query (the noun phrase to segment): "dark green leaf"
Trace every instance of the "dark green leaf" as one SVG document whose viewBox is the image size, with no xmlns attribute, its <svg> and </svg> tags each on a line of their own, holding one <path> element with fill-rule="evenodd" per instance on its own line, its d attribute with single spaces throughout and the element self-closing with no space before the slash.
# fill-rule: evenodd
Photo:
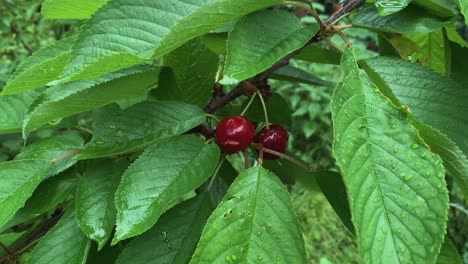
<svg viewBox="0 0 468 264">
<path fill-rule="evenodd" d="M 287 101 L 280 95 L 276 93 L 273 93 L 270 99 L 266 100 L 266 106 L 270 123 L 280 124 L 287 127 L 291 126 L 291 116 L 293 113 L 289 106 Z M 257 122 L 265 122 L 265 118 L 264 113 L 260 99 L 256 97 L 254 101 L 248 110 L 245 115 L 249 120 Z"/>
<path fill-rule="evenodd" d="M 20 160 L 16 161 L 11 161 L 0 163 L 0 227 L 2 227 L 24 204 L 45 176 L 51 165 L 49 161 L 39 160 Z"/>
<path fill-rule="evenodd" d="M 165 79 L 160 77 L 161 82 L 155 92 L 156 97 L 160 100 L 175 100 L 202 107 L 209 101 L 213 87 L 218 66 L 218 56 L 211 51 L 197 38 L 188 42 L 182 46 L 172 51 L 164 57 L 164 66 L 171 67 L 173 76 L 169 76 L 176 79 L 170 85 L 165 85 Z"/>
<path fill-rule="evenodd" d="M 176 0 L 157 1 L 135 0 L 110 0 L 106 5 L 99 9 L 82 29 L 77 42 L 73 49 L 70 61 L 62 74 L 62 81 L 69 81 L 81 79 L 92 79 L 114 71 L 147 61 L 165 54 L 173 50 L 193 38 L 204 34 L 224 24 L 257 10 L 276 5 L 282 4 L 283 0 L 259 0 L 255 1 L 247 0 L 230 1 L 220 0 L 195 0 L 188 2 Z"/>
<path fill-rule="evenodd" d="M 354 26 L 360 27 L 373 30 L 396 33 L 410 34 L 427 33 L 441 28 L 452 21 L 452 18 L 443 18 L 435 16 L 428 11 L 422 8 L 410 5 L 401 11 L 397 13 L 383 17 L 381 17 L 376 9 L 374 5 L 370 5 L 363 8 L 363 9 L 356 13 L 352 20 Z"/>
<path fill-rule="evenodd" d="M 27 231 L 21 231 L 23 232 L 14 233 L 10 233 L 0 234 L 0 243 L 4 246 L 8 248 L 14 244 L 17 241 L 23 237 L 26 232 Z M 2 248 L 4 247 L 0 247 L 0 257 L 5 255 L 7 252 Z"/>
<path fill-rule="evenodd" d="M 199 239 L 204 226 L 207 220 L 214 208 L 214 206 L 210 200 L 208 193 L 204 192 L 196 197 L 176 206 L 161 216 L 156 225 L 151 229 L 131 241 L 125 248 L 116 263 L 119 264 L 155 264 L 166 263 L 164 264 L 188 263 Z"/>
<path fill-rule="evenodd" d="M 350 206 L 359 246 L 362 263 L 433 263 L 444 238 L 447 217 L 448 199 L 443 167 L 440 157 L 432 153 L 411 124 L 410 119 L 402 107 L 397 108 L 385 97 L 381 94 L 375 85 L 363 81 L 351 49 L 347 49 L 343 55 L 342 66 L 345 78 L 342 84 L 338 86 L 334 92 L 331 105 L 334 131 L 333 149 L 347 189 Z"/>
<path fill-rule="evenodd" d="M 455 80 L 462 85 L 465 90 L 468 90 L 468 74 L 466 74 L 466 70 L 464 70 L 468 68 L 468 60 L 465 58 L 468 58 L 468 48 L 466 47 L 464 48 L 457 44 L 450 41 L 451 52 L 452 50 L 451 65 L 451 69 L 452 69 L 450 77 Z"/>
<path fill-rule="evenodd" d="M 223 78 L 220 83 L 229 84 L 233 84 L 256 75 L 269 67 L 289 53 L 303 46 L 313 37 L 318 30 L 318 24 L 313 24 L 305 27 L 301 26 L 299 19 L 295 15 L 283 10 L 267 10 L 252 14 L 240 19 L 229 34 L 227 45 L 227 52 Z M 281 24 L 276 22 L 281 20 Z M 276 26 L 272 27 L 273 23 Z"/>
<path fill-rule="evenodd" d="M 321 79 L 299 68 L 287 65 L 287 66 L 281 68 L 274 72 L 270 77 L 274 79 L 292 82 L 306 83 L 307 84 L 322 86 L 329 86 L 332 84 L 331 83 Z"/>
<path fill-rule="evenodd" d="M 363 66 L 366 71 L 373 81 L 377 83 L 387 96 L 399 104 L 406 105 L 409 109 L 416 119 L 440 131 L 448 136 L 460 147 L 466 155 L 468 152 L 468 143 L 465 131 L 468 131 L 468 115 L 463 113 L 468 113 L 468 89 L 464 89 L 456 82 L 448 78 L 435 73 L 428 69 L 420 65 L 406 61 L 393 58 L 380 57 L 364 61 Z"/>
<path fill-rule="evenodd" d="M 452 243 L 448 237 L 446 236 L 443 244 L 437 257 L 435 264 L 463 264 L 462 260 L 458 254 L 457 250 Z"/>
<path fill-rule="evenodd" d="M 340 62 L 341 54 L 336 50 L 320 46 L 317 44 L 311 44 L 313 45 L 309 45 L 303 49 L 302 49 L 300 53 L 293 58 L 297 59 L 312 62 L 328 64 L 339 64 Z"/>
<path fill-rule="evenodd" d="M 218 147 L 214 144 L 206 144 L 194 135 L 176 137 L 166 142 L 155 144 L 146 149 L 144 153 L 130 166 L 123 176 L 115 196 L 115 202 L 117 209 L 117 227 L 113 243 L 114 244 L 121 240 L 143 233 L 154 225 L 162 213 L 167 210 L 171 203 L 200 186 L 204 181 L 210 177 L 219 159 L 220 152 Z"/>
<path fill-rule="evenodd" d="M 29 258 L 27 263 L 36 264 L 49 264 L 54 263 L 81 264 L 86 263 L 86 259 L 91 242 L 83 233 L 78 225 L 75 215 L 74 207 L 70 207 L 55 226 L 44 236 L 34 248 L 30 257 Z"/>
<path fill-rule="evenodd" d="M 116 160 L 97 159 L 90 161 L 87 165 L 87 169 L 84 174 L 78 185 L 76 193 L 76 213 L 78 222 L 82 230 L 89 238 L 98 242 L 98 248 L 102 249 L 110 237 L 115 224 L 116 211 L 114 203 L 114 195 L 120 182 L 122 174 L 129 165 L 129 162 L 123 159 Z"/>
<path fill-rule="evenodd" d="M 108 156 L 138 151 L 151 144 L 186 132 L 192 128 L 204 122 L 206 118 L 205 113 L 197 107 L 178 102 L 143 102 L 121 111 L 115 104 L 97 111 L 94 116 L 93 134 L 93 138 L 85 147 L 84 151 L 76 158 L 84 159 Z"/>
<path fill-rule="evenodd" d="M 452 17 L 457 15 L 458 13 L 456 6 L 454 4 L 455 1 L 451 0 L 412 0 L 412 4 L 413 3 L 423 8 L 428 10 L 433 13 L 441 17 Z"/>
<path fill-rule="evenodd" d="M 27 116 L 24 122 L 23 131 L 24 135 L 28 135 L 30 131 L 39 127 L 45 123 L 90 110 L 109 104 L 119 99 L 125 98 L 129 96 L 137 94 L 155 85 L 157 81 L 157 73 L 159 72 L 152 67 L 141 66 L 132 68 L 109 74 L 93 81 L 78 81 L 56 86 L 46 90 L 42 96 L 42 100 Z"/>
<path fill-rule="evenodd" d="M 76 160 L 72 158 L 74 155 L 66 156 L 71 153 L 75 153 L 81 149 L 82 149 L 84 143 L 83 140 L 78 133 L 73 131 L 64 133 L 57 136 L 50 137 L 37 141 L 32 144 L 27 146 L 24 150 L 15 157 L 15 160 L 29 160 L 27 159 L 43 160 L 52 163 L 52 165 L 47 175 L 48 176 L 52 176 L 61 172 L 75 164 Z"/>
<path fill-rule="evenodd" d="M 320 171 L 315 173 L 315 178 L 322 192 L 325 196 L 345 226 L 353 233 L 355 233 L 353 225 L 351 221 L 351 214 L 348 201 L 346 188 L 341 175 L 339 173 L 332 171 Z"/>
<path fill-rule="evenodd" d="M 243 171 L 230 187 L 225 197 L 210 217 L 204 229 L 195 253 L 190 263 L 292 263 L 297 264 L 306 263 L 304 243 L 298 222 L 287 190 L 277 176 L 261 167 L 253 167 Z"/>
<path fill-rule="evenodd" d="M 207 48 L 208 48 L 213 52 L 219 55 L 224 55 L 226 52 L 226 46 L 228 35 L 227 33 L 209 33 L 204 35 L 200 38 Z"/>
</svg>

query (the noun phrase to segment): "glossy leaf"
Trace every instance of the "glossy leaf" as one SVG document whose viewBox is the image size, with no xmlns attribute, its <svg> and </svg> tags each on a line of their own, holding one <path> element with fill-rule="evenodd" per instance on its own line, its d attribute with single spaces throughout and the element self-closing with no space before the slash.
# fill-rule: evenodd
<svg viewBox="0 0 468 264">
<path fill-rule="evenodd" d="M 186 132 L 192 128 L 204 122 L 206 118 L 205 113 L 197 107 L 178 102 L 169 102 L 143 102 L 124 110 L 119 110 L 115 104 L 97 111 L 94 116 L 93 137 L 91 141 L 85 146 L 84 152 L 77 157 L 80 159 L 84 159 L 108 156 L 122 154 L 141 150 L 148 145 Z"/>
<path fill-rule="evenodd" d="M 154 225 L 160 216 L 168 207 L 174 201 L 198 187 L 210 177 L 218 161 L 220 153 L 219 148 L 214 144 L 206 144 L 195 136 L 180 136 L 165 142 L 155 144 L 147 148 L 143 154 L 132 164 L 122 177 L 122 180 L 115 195 L 115 202 L 117 209 L 117 229 L 112 243 L 114 244 L 121 240 L 143 233 Z"/>
<path fill-rule="evenodd" d="M 321 86 L 328 86 L 332 84 L 310 73 L 299 68 L 287 65 L 279 69 L 272 74 L 269 78 L 285 81 L 302 83 Z"/>
<path fill-rule="evenodd" d="M 78 223 L 82 230 L 89 238 L 98 242 L 98 248 L 102 249 L 110 237 L 115 224 L 116 211 L 114 201 L 114 195 L 120 182 L 122 175 L 130 163 L 123 159 L 116 160 L 96 159 L 91 161 L 87 164 L 87 168 L 77 187 L 75 203 L 76 205 L 76 212 Z"/>
<path fill-rule="evenodd" d="M 463 264 L 462 260 L 458 254 L 457 250 L 453 244 L 447 236 L 446 235 L 444 242 L 440 251 L 437 257 L 435 264 Z"/>
<path fill-rule="evenodd" d="M 91 242 L 84 234 L 79 227 L 75 216 L 74 207 L 70 207 L 55 226 L 47 232 L 47 233 L 34 248 L 31 255 L 26 263 L 37 264 L 63 263 L 72 264 L 79 264 L 86 263 L 86 259 Z"/>
<path fill-rule="evenodd" d="M 351 49 L 347 49 L 343 55 L 342 66 L 345 80 L 334 91 L 331 106 L 334 126 L 333 149 L 347 189 L 350 206 L 359 246 L 362 263 L 378 263 L 382 262 L 395 263 L 433 263 L 443 242 L 447 218 L 448 198 L 441 159 L 430 151 L 428 146 L 422 141 L 404 109 L 395 107 L 388 99 L 381 94 L 375 85 L 363 81 Z"/>
<path fill-rule="evenodd" d="M 440 131 L 448 136 L 460 147 L 466 155 L 468 152 L 468 143 L 465 131 L 468 131 L 468 115 L 464 114 L 468 112 L 468 90 L 463 88 L 456 82 L 448 78 L 435 73 L 428 69 L 417 64 L 406 61 L 393 58 L 381 57 L 367 60 L 363 63 L 363 67 L 371 78 L 375 82 L 384 90 L 388 97 L 403 105 L 406 105 L 416 119 Z M 430 100 L 430 104 L 426 103 Z"/>
<path fill-rule="evenodd" d="M 411 34 L 426 33 L 442 28 L 453 20 L 452 18 L 443 18 L 435 16 L 425 9 L 411 5 L 397 13 L 383 17 L 381 17 L 374 6 L 368 5 L 361 10 L 353 17 L 352 22 L 353 26 L 374 30 L 395 33 Z"/>
<path fill-rule="evenodd" d="M 268 10 L 251 14 L 239 20 L 229 34 L 227 45 L 227 52 L 224 70 L 224 76 L 220 83 L 229 84 L 233 84 L 256 75 L 269 67 L 289 53 L 301 47 L 311 39 L 319 29 L 316 23 L 309 26 L 303 27 L 296 16 L 286 11 L 277 11 Z M 282 22 L 272 27 L 271 25 L 278 21 Z"/>
<path fill-rule="evenodd" d="M 401 10 L 405 8 L 411 1 L 412 0 L 376 0 L 374 3 L 380 15 L 380 16 L 384 16 L 399 12 Z"/>
<path fill-rule="evenodd" d="M 351 221 L 351 214 L 349 205 L 348 201 L 346 188 L 341 175 L 339 173 L 332 171 L 320 171 L 315 173 L 315 178 L 322 192 L 341 220 L 346 227 L 353 233 L 355 232 L 353 225 Z"/>
<path fill-rule="evenodd" d="M 70 169 L 55 176 L 42 181 L 38 187 L 37 187 L 21 209 L 19 209 L 15 215 L 7 224 L 0 228 L 0 232 L 18 224 L 28 221 L 49 211 L 53 210 L 61 203 L 67 200 L 71 195 L 75 193 L 75 189 L 79 178 L 76 170 Z"/>
<path fill-rule="evenodd" d="M 0 163 L 0 227 L 2 227 L 24 204 L 45 176 L 50 166 L 50 162 L 39 160 L 21 160 L 17 161 L 11 161 Z"/>
<path fill-rule="evenodd" d="M 455 4 L 453 3 L 456 1 L 448 0 L 412 0 L 412 3 L 429 11 L 441 17 L 453 17 L 459 14 Z"/>
<path fill-rule="evenodd" d="M 210 217 L 204 229 L 195 253 L 190 263 L 255 263 L 259 262 L 268 263 L 306 263 L 304 244 L 299 225 L 288 192 L 277 176 L 261 167 L 252 167 L 242 172 L 229 189 L 226 195 Z"/>
<path fill-rule="evenodd" d="M 80 79 L 92 79 L 114 71 L 147 61 L 168 53 L 193 38 L 199 36 L 228 22 L 257 10 L 272 6 L 281 4 L 283 0 L 259 0 L 255 1 L 247 0 L 228 1 L 224 0 L 195 0 L 188 2 L 176 0 L 157 1 L 133 0 L 110 0 L 106 5 L 99 9 L 82 29 L 77 42 L 73 49 L 71 58 L 62 75 L 62 81 L 70 81 Z"/>
<path fill-rule="evenodd" d="M 42 96 L 42 100 L 27 116 L 24 122 L 23 129 L 23 134 L 27 136 L 31 130 L 38 128 L 45 123 L 90 110 L 109 104 L 119 99 L 134 95 L 155 85 L 157 80 L 157 70 L 151 67 L 140 66 L 109 74 L 93 81 L 79 81 L 56 86 L 46 90 Z"/>
<path fill-rule="evenodd" d="M 226 47 L 228 34 L 223 32 L 224 33 L 209 33 L 202 36 L 201 39 L 205 46 L 211 50 L 213 52 L 219 55 L 224 55 L 226 52 Z"/>
<path fill-rule="evenodd" d="M 7 84 L 2 91 L 2 95 L 13 94 L 23 92 L 28 90 L 45 86 L 48 83 L 56 79 L 60 74 L 65 66 L 70 55 L 72 47 L 76 39 L 73 36 L 56 42 L 36 52 L 25 60 L 17 69 L 9 79 Z"/>
<path fill-rule="evenodd" d="M 199 239 L 204 226 L 214 207 L 207 192 L 204 192 L 196 197 L 182 203 L 168 211 L 160 218 L 154 227 L 131 241 L 125 248 L 117 260 L 116 264 L 157 264 L 164 263 L 169 264 L 184 263 L 188 263 Z"/>
<path fill-rule="evenodd" d="M 76 162 L 72 155 L 66 156 L 72 153 L 77 152 L 83 147 L 84 142 L 78 133 L 72 132 L 66 132 L 59 135 L 46 138 L 35 142 L 29 145 L 15 157 L 15 160 L 29 160 L 27 159 L 43 160 L 53 164 L 46 176 L 52 176 L 57 174 L 74 165 Z"/>
<path fill-rule="evenodd" d="M 92 14 L 107 2 L 109 0 L 46 0 L 42 5 L 41 12 L 45 20 L 46 19 L 86 19 L 90 18 Z"/>
<path fill-rule="evenodd" d="M 16 133 L 21 132 L 24 119 L 28 111 L 29 107 L 37 97 L 40 93 L 37 91 L 28 91 L 20 94 L 8 95 L 0 96 L 0 134 L 12 133 Z"/>
<path fill-rule="evenodd" d="M 199 39 L 195 39 L 172 51 L 164 57 L 164 66 L 171 68 L 174 77 L 173 85 L 165 85 L 166 78 L 160 78 L 161 82 L 155 92 L 156 97 L 160 100 L 175 100 L 202 107 L 209 101 L 213 87 L 218 66 L 218 56 L 205 47 Z"/>
</svg>

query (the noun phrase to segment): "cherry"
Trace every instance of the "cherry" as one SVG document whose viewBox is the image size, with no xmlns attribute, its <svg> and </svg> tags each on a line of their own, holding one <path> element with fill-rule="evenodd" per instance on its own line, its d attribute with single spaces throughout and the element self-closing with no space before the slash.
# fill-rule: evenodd
<svg viewBox="0 0 468 264">
<path fill-rule="evenodd" d="M 282 153 L 284 153 L 287 147 L 288 135 L 287 131 L 283 127 L 279 125 L 270 125 L 268 129 L 264 128 L 255 135 L 254 140 L 255 143 L 260 143 L 266 148 Z M 268 153 L 264 153 L 262 158 L 269 160 L 274 160 L 279 158 L 278 156 Z"/>
<path fill-rule="evenodd" d="M 226 153 L 230 154 L 244 149 L 251 145 L 255 132 L 255 128 L 251 122 L 245 118 L 241 116 L 232 116 L 222 120 L 217 124 L 215 136 L 220 149 Z"/>
</svg>

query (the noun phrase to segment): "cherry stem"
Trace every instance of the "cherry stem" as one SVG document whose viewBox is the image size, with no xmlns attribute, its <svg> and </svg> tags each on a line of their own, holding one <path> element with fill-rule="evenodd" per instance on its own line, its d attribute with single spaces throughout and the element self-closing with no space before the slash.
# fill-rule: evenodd
<svg viewBox="0 0 468 264">
<path fill-rule="evenodd" d="M 258 162 L 261 167 L 263 164 L 263 157 L 264 149 L 263 144 L 257 144 L 253 143 L 252 145 L 254 145 L 259 151 L 259 155 Z"/>
<path fill-rule="evenodd" d="M 0 241 L 0 247 L 3 248 L 3 249 L 8 255 L 13 256 L 15 255 L 14 252 L 10 251 L 7 246 L 6 246 L 2 243 Z"/>
<path fill-rule="evenodd" d="M 258 93 L 254 93 L 251 97 L 248 103 L 241 113 L 240 115 L 243 116 L 247 111 L 253 102 L 253 101 L 255 98 L 257 94 Z"/>
<path fill-rule="evenodd" d="M 207 191 L 209 191 L 221 167 L 225 160 L 226 154 L 223 154 L 221 157 L 219 162 L 213 173 L 210 181 L 207 188 Z"/>
<path fill-rule="evenodd" d="M 80 153 L 84 150 L 82 149 L 75 149 L 77 150 L 73 150 L 62 155 L 58 157 L 51 160 L 52 165 L 53 164 L 65 158 L 75 154 Z"/>
<path fill-rule="evenodd" d="M 296 159 L 290 156 L 280 152 L 266 148 L 261 144 L 253 143 L 252 146 L 253 146 L 259 150 L 259 155 L 261 154 L 263 157 L 263 152 L 275 155 L 276 156 L 284 158 L 302 167 L 309 172 L 313 172 L 312 168 L 303 162 Z"/>
<path fill-rule="evenodd" d="M 259 96 L 259 98 L 261 102 L 265 117 L 266 127 L 267 130 L 269 130 L 269 121 L 268 114 L 265 102 L 264 101 L 263 97 L 260 92 L 261 91 L 257 91 L 257 92 Z"/>
<path fill-rule="evenodd" d="M 352 46 L 351 42 L 350 42 L 348 37 L 342 32 L 338 30 L 334 29 L 330 29 L 329 31 L 337 34 L 343 39 L 347 46 L 347 47 L 351 47 Z"/>
</svg>

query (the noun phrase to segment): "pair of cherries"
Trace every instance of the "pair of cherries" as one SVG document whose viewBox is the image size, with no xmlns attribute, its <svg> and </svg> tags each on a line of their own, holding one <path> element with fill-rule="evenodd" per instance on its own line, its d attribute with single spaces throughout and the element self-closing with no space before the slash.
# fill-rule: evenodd
<svg viewBox="0 0 468 264">
<path fill-rule="evenodd" d="M 220 121 L 216 128 L 216 134 L 215 134 L 217 142 L 221 150 L 228 154 L 234 153 L 245 149 L 253 143 L 251 142 L 262 144 L 265 148 L 279 152 L 284 153 L 287 147 L 288 135 L 285 129 L 279 125 L 270 125 L 268 129 L 265 127 L 255 135 L 255 127 L 250 121 L 242 116 L 231 116 Z M 263 157 L 264 159 L 273 160 L 279 158 L 278 156 L 268 153 L 264 153 Z"/>
</svg>

